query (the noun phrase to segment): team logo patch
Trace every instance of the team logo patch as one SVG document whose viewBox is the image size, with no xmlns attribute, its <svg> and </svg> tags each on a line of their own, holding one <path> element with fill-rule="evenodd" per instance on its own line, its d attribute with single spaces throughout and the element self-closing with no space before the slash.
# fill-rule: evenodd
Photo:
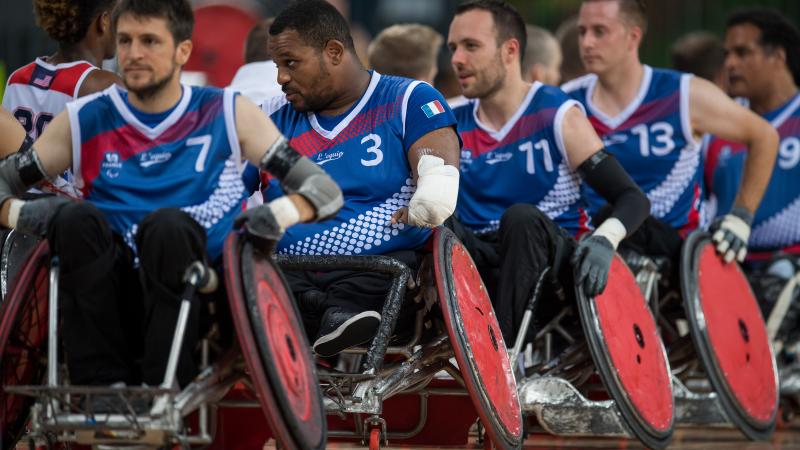
<svg viewBox="0 0 800 450">
<path fill-rule="evenodd" d="M 119 171 L 122 167 L 122 162 L 119 154 L 115 151 L 111 151 L 105 153 L 103 162 L 101 164 L 101 168 L 105 173 L 108 178 L 115 178 L 119 176 Z"/>
<path fill-rule="evenodd" d="M 140 155 L 139 161 L 141 168 L 146 168 L 151 166 L 169 161 L 171 158 L 171 154 L 166 152 L 160 153 L 151 153 L 147 152 Z"/>
<path fill-rule="evenodd" d="M 421 108 L 427 118 L 431 118 L 437 115 L 445 112 L 444 108 L 438 100 L 433 101 L 428 103 L 422 106 Z"/>
</svg>

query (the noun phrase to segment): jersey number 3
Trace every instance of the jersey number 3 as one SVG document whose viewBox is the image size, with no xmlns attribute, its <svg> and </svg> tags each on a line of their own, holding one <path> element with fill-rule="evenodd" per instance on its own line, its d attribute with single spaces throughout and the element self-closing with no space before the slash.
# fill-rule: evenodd
<svg viewBox="0 0 800 450">
<path fill-rule="evenodd" d="M 379 148 L 382 142 L 381 137 L 376 134 L 370 134 L 361 139 L 361 144 L 367 144 L 371 143 L 372 145 L 367 148 L 367 152 L 374 155 L 374 158 L 370 159 L 361 159 L 362 166 L 370 167 L 375 166 L 379 164 L 383 161 L 383 151 Z"/>
</svg>

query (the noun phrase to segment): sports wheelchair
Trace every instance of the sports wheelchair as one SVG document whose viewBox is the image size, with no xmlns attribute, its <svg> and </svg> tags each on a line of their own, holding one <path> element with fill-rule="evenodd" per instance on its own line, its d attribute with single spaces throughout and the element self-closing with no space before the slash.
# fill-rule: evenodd
<svg viewBox="0 0 800 450">
<path fill-rule="evenodd" d="M 603 293 L 593 298 L 586 297 L 580 285 L 575 287 L 576 305 L 564 301 L 564 295 L 558 296 L 563 302 L 557 313 L 532 330 L 534 337 L 529 354 L 525 358 L 519 357 L 532 316 L 543 290 L 549 285 L 557 291 L 560 287 L 557 281 L 549 278 L 549 268 L 541 274 L 522 320 L 522 324 L 511 353 L 513 361 L 520 361 L 515 372 L 519 378 L 519 394 L 524 412 L 548 433 L 565 436 L 608 436 L 637 438 L 649 448 L 664 448 L 670 443 L 674 425 L 674 408 L 671 379 L 665 351 L 653 317 L 631 271 L 619 255 L 615 255 L 611 266 L 607 285 Z"/>
<path fill-rule="evenodd" d="M 388 257 L 269 257 L 238 233 L 228 237 L 224 250 L 225 283 L 232 320 L 238 340 L 212 360 L 213 339 L 202 340 L 203 366 L 199 375 L 181 391 L 174 387 L 175 366 L 193 293 L 202 276 L 202 267 L 189 272 L 164 383 L 158 387 L 98 387 L 70 386 L 64 379 L 58 343 L 58 261 L 50 256 L 46 241 L 39 242 L 21 269 L 0 310 L 0 422 L 3 448 L 12 448 L 27 430 L 31 443 L 44 442 L 49 447 L 67 443 L 100 446 L 142 445 L 151 447 L 204 445 L 210 448 L 236 448 L 237 442 L 217 443 L 213 434 L 228 410 L 263 411 L 259 429 L 267 428 L 282 449 L 324 449 L 328 436 L 358 437 L 375 450 L 393 436 L 382 414 L 385 399 L 404 393 L 423 397 L 440 395 L 461 402 L 468 395 L 485 432 L 485 443 L 500 448 L 520 448 L 523 437 L 522 415 L 510 363 L 489 298 L 467 252 L 449 231 L 437 228 L 429 244 L 430 253 L 419 274 L 432 282 L 411 340 L 399 347 L 391 340 L 405 289 L 412 275 L 407 266 Z M 384 306 L 379 333 L 367 349 L 354 349 L 366 356 L 352 371 L 317 367 L 299 319 L 299 314 L 276 262 L 285 268 L 302 269 L 322 266 L 389 273 L 394 278 Z M 328 431 L 325 414 L 353 415 L 354 432 Z M 118 398 L 122 406 L 111 412 L 93 412 L 91 399 L 101 396 Z M 137 412 L 136 404 L 143 399 L 153 406 L 146 413 Z M 447 373 L 456 386 L 441 388 L 441 374 Z M 418 426 L 402 435 L 411 438 Z"/>
<path fill-rule="evenodd" d="M 673 269 L 666 260 L 629 253 L 626 257 L 656 317 L 667 351 L 673 378 L 676 426 L 737 426 L 748 439 L 768 439 L 775 427 L 778 410 L 778 376 L 766 326 L 754 294 L 739 265 L 735 263 L 725 264 L 717 254 L 708 233 L 695 230 L 683 243 L 678 277 L 668 275 Z"/>
</svg>

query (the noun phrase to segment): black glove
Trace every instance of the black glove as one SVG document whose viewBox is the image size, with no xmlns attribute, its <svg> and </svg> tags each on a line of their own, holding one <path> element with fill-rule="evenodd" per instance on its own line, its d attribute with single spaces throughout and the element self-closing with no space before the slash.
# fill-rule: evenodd
<svg viewBox="0 0 800 450">
<path fill-rule="evenodd" d="M 57 196 L 48 196 L 32 200 L 26 201 L 20 210 L 15 229 L 20 232 L 37 236 L 44 237 L 47 233 L 53 218 L 62 207 L 72 201 L 69 199 Z"/>
<path fill-rule="evenodd" d="M 262 244 L 266 244 L 270 247 L 282 237 L 284 230 L 278 223 L 272 210 L 268 204 L 263 204 L 254 208 L 248 209 L 235 218 L 233 226 L 237 229 L 241 229 L 249 236 L 254 238 Z"/>
<path fill-rule="evenodd" d="M 724 256 L 725 263 L 729 263 L 735 259 L 740 262 L 743 262 L 747 252 L 747 244 L 749 239 L 753 217 L 752 213 L 741 207 L 735 206 L 728 214 L 715 220 L 710 227 L 709 230 L 712 236 L 712 240 L 716 245 L 716 249 L 719 254 Z"/>
<path fill-rule="evenodd" d="M 608 239 L 602 236 L 593 235 L 580 241 L 572 257 L 572 263 L 575 270 L 576 278 L 575 280 L 576 284 L 582 284 L 584 293 L 589 297 L 594 297 L 602 293 L 606 286 L 611 264 L 615 251 L 612 245 Z"/>
</svg>

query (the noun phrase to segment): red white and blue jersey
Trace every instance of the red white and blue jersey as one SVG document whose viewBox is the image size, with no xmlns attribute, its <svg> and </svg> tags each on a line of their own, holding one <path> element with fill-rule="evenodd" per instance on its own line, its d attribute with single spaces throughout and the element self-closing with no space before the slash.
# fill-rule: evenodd
<svg viewBox="0 0 800 450">
<path fill-rule="evenodd" d="M 591 100 L 597 83 L 597 75 L 590 74 L 565 84 L 562 88 L 585 106 L 590 120 L 608 151 L 613 154 L 636 183 L 647 195 L 651 203 L 651 212 L 653 216 L 685 234 L 701 225 L 703 199 L 703 160 L 700 144 L 693 134 L 689 111 L 689 89 L 692 75 L 644 66 L 644 76 L 637 96 L 625 110 L 615 117 L 610 117 L 598 109 Z M 583 190 L 592 215 L 607 202 L 585 184 Z"/>
<path fill-rule="evenodd" d="M 460 222 L 478 234 L 497 231 L 502 214 L 513 204 L 525 203 L 534 205 L 559 225 L 574 235 L 587 231 L 588 218 L 580 196 L 580 178 L 569 166 L 563 139 L 563 117 L 570 108 L 582 106 L 559 89 L 536 82 L 532 86 L 516 113 L 500 130 L 495 131 L 483 124 L 477 116 L 480 101 L 476 99 L 454 109 L 463 143 L 461 155 L 461 176 L 457 211 Z"/>
<path fill-rule="evenodd" d="M 767 189 L 755 215 L 750 238 L 749 247 L 755 250 L 770 251 L 800 244 L 800 94 L 797 94 L 783 105 L 763 116 L 779 132 L 780 140 L 778 156 Z M 744 145 L 716 138 L 711 139 L 707 151 L 706 183 L 716 204 L 716 215 L 723 215 L 731 210 L 742 179 L 747 149 Z"/>
<path fill-rule="evenodd" d="M 454 126 L 456 120 L 441 94 L 426 83 L 372 72 L 370 84 L 362 97 L 350 110 L 337 117 L 326 117 L 312 112 L 304 113 L 296 111 L 283 95 L 264 102 L 262 107 L 290 142 L 292 147 L 318 164 L 338 183 L 344 195 L 344 205 L 334 218 L 322 222 L 297 224 L 289 228 L 278 245 L 279 253 L 298 254 L 370 255 L 418 248 L 429 238 L 430 229 L 390 223 L 392 214 L 400 208 L 408 206 L 415 189 L 407 156 L 408 150 L 419 138 L 436 129 Z M 276 180 L 272 180 L 265 194 L 269 200 L 282 194 Z"/>
<path fill-rule="evenodd" d="M 115 232 L 123 236 L 132 249 L 138 224 L 149 213 L 162 207 L 176 207 L 187 213 L 205 229 L 207 236 L 207 252 L 212 261 L 221 254 L 224 239 L 232 228 L 233 219 L 242 211 L 246 197 L 241 171 L 243 166 L 235 122 L 234 110 L 235 92 L 225 89 L 183 86 L 181 101 L 161 120 L 152 126 L 143 123 L 127 101 L 127 93 L 113 85 L 104 91 L 78 100 L 67 105 L 72 133 L 72 158 L 77 187 L 81 189 L 85 199 L 102 211 Z"/>
<path fill-rule="evenodd" d="M 81 86 L 86 77 L 97 68 L 88 62 L 80 61 L 53 65 L 38 57 L 36 60 L 13 72 L 9 78 L 3 97 L 2 106 L 16 117 L 31 139 L 37 139 L 52 119 L 65 109 L 67 103 L 77 98 Z M 78 194 L 66 180 L 60 178 L 55 181 L 56 192 L 60 191 L 73 197 Z M 71 181 L 71 174 L 67 173 L 64 177 Z"/>
</svg>

